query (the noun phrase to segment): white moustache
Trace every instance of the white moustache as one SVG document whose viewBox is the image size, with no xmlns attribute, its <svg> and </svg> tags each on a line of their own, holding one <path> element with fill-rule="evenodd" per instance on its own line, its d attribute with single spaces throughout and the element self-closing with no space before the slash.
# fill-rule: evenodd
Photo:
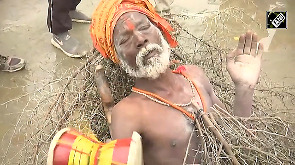
<svg viewBox="0 0 295 165">
<path fill-rule="evenodd" d="M 138 54 L 139 55 L 142 57 L 144 57 L 150 53 L 155 50 L 159 52 L 159 53 L 163 52 L 163 49 L 160 45 L 156 44 L 148 44 L 146 47 L 141 49 Z"/>
</svg>

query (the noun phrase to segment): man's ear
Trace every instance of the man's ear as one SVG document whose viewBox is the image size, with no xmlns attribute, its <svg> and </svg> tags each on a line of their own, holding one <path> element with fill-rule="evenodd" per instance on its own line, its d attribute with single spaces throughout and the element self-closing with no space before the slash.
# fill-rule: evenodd
<svg viewBox="0 0 295 165">
<path fill-rule="evenodd" d="M 115 52 L 118 59 L 120 61 L 125 59 L 123 55 L 119 53 L 118 49 L 117 48 L 115 44 L 114 46 Z"/>
</svg>

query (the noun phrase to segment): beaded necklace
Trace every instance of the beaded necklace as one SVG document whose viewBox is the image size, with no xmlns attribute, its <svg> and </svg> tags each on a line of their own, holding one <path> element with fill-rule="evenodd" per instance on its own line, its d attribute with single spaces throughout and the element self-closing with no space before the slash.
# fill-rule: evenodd
<svg viewBox="0 0 295 165">
<path fill-rule="evenodd" d="M 157 103 L 167 106 L 169 106 L 171 105 L 167 103 L 162 101 L 147 94 L 142 92 L 137 91 L 139 90 L 134 90 L 134 88 L 132 88 L 131 91 L 142 95 Z M 189 80 L 188 80 L 190 84 L 193 95 L 193 96 L 188 103 L 183 104 L 179 104 L 175 103 L 173 104 L 176 105 L 180 107 L 184 107 L 188 106 L 192 104 L 192 101 L 195 97 L 195 93 L 193 85 L 191 81 Z"/>
<path fill-rule="evenodd" d="M 170 106 L 180 111 L 186 115 L 193 120 L 195 120 L 195 114 L 193 113 L 191 113 L 183 109 L 181 106 L 189 106 L 194 98 L 195 94 L 194 95 L 190 102 L 185 104 L 176 104 L 169 101 L 153 93 L 143 90 L 139 89 L 135 87 L 132 87 L 132 91 L 134 92 L 145 96 L 153 101 L 163 105 Z M 184 65 L 180 67 L 178 67 L 177 70 L 173 71 L 173 73 L 176 73 L 181 74 L 190 82 L 192 89 L 193 92 L 194 90 L 192 86 L 194 86 L 194 87 L 198 94 L 201 100 L 203 107 L 204 112 L 206 112 L 206 107 L 204 103 L 204 99 L 203 96 L 198 88 L 195 83 L 191 81 L 188 75 L 184 73 L 185 69 Z"/>
</svg>

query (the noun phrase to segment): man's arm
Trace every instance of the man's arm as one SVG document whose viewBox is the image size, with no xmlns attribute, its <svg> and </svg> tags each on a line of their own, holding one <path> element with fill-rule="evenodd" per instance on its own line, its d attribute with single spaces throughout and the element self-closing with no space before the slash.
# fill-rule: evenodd
<svg viewBox="0 0 295 165">
<path fill-rule="evenodd" d="M 227 69 L 235 85 L 235 98 L 233 108 L 234 115 L 242 117 L 249 117 L 252 113 L 252 109 L 254 89 L 258 81 L 260 74 L 261 64 L 261 60 L 263 49 L 263 45 L 261 44 L 257 47 L 258 38 L 256 34 L 249 31 L 245 34 L 240 36 L 238 47 L 232 52 L 227 55 Z"/>
<path fill-rule="evenodd" d="M 132 136 L 133 131 L 135 131 L 139 133 L 141 133 L 140 128 L 141 127 L 140 120 L 140 116 L 137 112 L 137 110 L 133 107 L 135 106 L 130 106 L 130 104 L 124 103 L 117 103 L 120 105 L 117 105 L 113 108 L 112 115 L 111 131 L 112 135 L 112 139 L 116 139 L 129 138 Z"/>
</svg>

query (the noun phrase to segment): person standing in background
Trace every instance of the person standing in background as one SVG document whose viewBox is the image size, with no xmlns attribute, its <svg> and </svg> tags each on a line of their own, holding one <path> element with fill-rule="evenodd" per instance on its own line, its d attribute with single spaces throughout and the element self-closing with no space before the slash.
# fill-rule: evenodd
<svg viewBox="0 0 295 165">
<path fill-rule="evenodd" d="M 47 24 L 50 32 L 53 34 L 51 41 L 52 44 L 56 47 L 64 52 L 67 56 L 72 57 L 82 57 L 87 54 L 86 53 L 87 51 L 82 48 L 78 40 L 73 37 L 69 34 L 69 30 L 73 29 L 72 28 L 72 20 L 73 22 L 84 23 L 91 23 L 91 18 L 88 17 L 82 13 L 76 10 L 77 5 L 82 1 L 80 0 L 48 0 L 49 5 L 48 10 Z"/>
</svg>

